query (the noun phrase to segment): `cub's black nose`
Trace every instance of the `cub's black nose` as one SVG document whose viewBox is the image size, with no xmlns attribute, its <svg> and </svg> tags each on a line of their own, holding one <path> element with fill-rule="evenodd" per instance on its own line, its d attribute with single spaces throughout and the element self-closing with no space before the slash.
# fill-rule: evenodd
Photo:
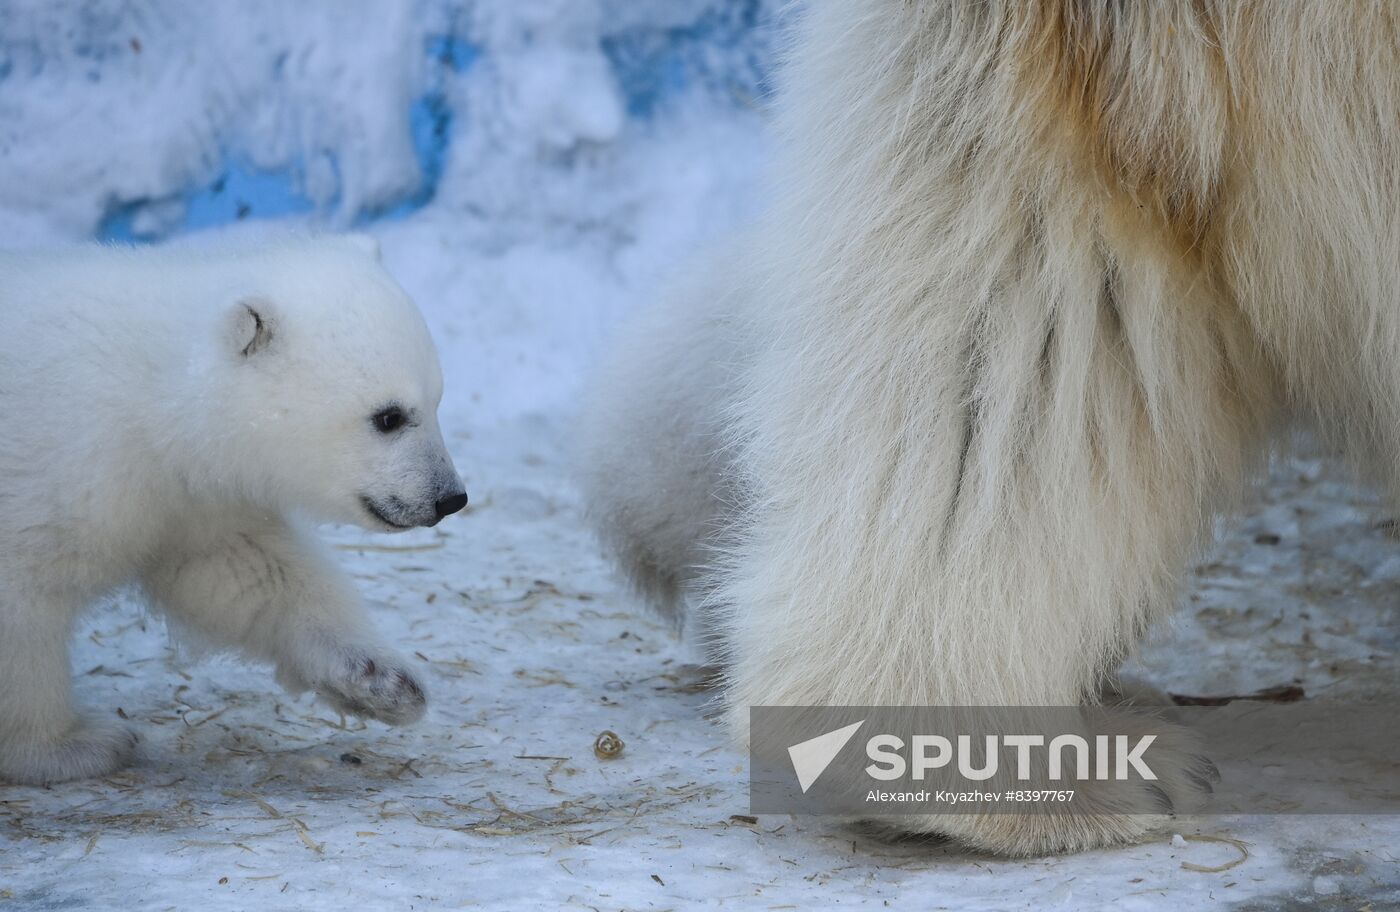
<svg viewBox="0 0 1400 912">
<path fill-rule="evenodd" d="M 436 517 L 440 519 L 460 511 L 467 505 L 469 496 L 465 493 L 458 493 L 441 498 L 435 503 Z"/>
</svg>

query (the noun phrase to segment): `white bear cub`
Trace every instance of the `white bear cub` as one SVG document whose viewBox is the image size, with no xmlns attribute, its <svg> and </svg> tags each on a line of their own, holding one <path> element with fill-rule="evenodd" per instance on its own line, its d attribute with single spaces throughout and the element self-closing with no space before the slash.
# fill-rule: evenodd
<svg viewBox="0 0 1400 912">
<path fill-rule="evenodd" d="M 380 266 L 371 239 L 331 237 L 198 250 L 91 248 L 52 253 L 0 254 L 0 613 L 0 780 L 47 783 L 107 773 L 127 761 L 135 739 L 122 727 L 81 716 L 72 708 L 67 646 L 76 617 L 99 597 L 122 585 L 138 583 L 156 609 L 210 641 L 276 664 L 278 680 L 293 690 L 312 689 L 341 711 L 394 724 L 416 721 L 425 709 L 424 687 L 410 667 L 375 634 L 353 588 L 299 523 L 307 519 L 354 523 L 380 532 L 435 524 L 468 500 L 435 420 L 443 384 L 433 344 L 418 309 Z"/>
</svg>

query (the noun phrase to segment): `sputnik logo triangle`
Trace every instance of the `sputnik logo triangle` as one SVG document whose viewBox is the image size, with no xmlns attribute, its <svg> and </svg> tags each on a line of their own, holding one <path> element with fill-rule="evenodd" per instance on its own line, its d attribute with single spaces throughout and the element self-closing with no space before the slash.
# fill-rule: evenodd
<svg viewBox="0 0 1400 912">
<path fill-rule="evenodd" d="M 802 792 L 805 794 L 827 768 L 841 750 L 863 724 L 865 719 L 852 724 L 829 732 L 789 747 L 788 752 Z"/>
</svg>

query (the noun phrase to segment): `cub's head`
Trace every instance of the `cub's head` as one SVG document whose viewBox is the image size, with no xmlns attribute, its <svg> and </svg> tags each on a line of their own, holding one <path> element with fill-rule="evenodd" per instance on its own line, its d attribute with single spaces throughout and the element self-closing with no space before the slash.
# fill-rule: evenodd
<svg viewBox="0 0 1400 912">
<path fill-rule="evenodd" d="M 225 304 L 217 334 L 211 393 L 218 401 L 219 450 L 236 461 L 223 478 L 244 488 L 251 498 L 296 508 L 324 521 L 347 522 L 384 532 L 433 525 L 467 505 L 467 495 L 445 447 L 436 414 L 443 388 L 436 351 L 419 311 L 380 265 L 374 242 L 366 237 L 300 240 L 248 256 L 239 266 L 239 293 Z"/>
</svg>

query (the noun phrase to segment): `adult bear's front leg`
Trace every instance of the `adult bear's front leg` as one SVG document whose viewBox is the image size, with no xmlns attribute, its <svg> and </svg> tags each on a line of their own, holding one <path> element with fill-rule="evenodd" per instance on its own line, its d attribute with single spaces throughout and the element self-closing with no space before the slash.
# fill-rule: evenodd
<svg viewBox="0 0 1400 912">
<path fill-rule="evenodd" d="M 936 232 L 926 238 L 932 264 L 903 262 L 912 246 L 872 244 L 849 251 L 851 266 L 790 283 L 801 293 L 775 304 L 769 345 L 750 373 L 737 436 L 753 515 L 718 583 L 718 602 L 727 608 L 733 721 L 742 731 L 749 705 L 1074 706 L 1090 702 L 1152 618 L 1169 609 L 1189 556 L 1201 545 L 1212 514 L 1236 496 L 1271 414 L 1269 371 L 1257 360 L 1237 312 L 1187 275 L 1114 255 L 1118 239 L 1072 223 L 1051 237 L 1043 219 L 1025 219 L 1022 244 L 997 248 L 990 238 L 984 255 L 940 273 Z M 1098 816 L 956 817 L 898 822 L 899 827 L 948 832 L 978 846 L 1011 854 L 1081 849 L 1136 837 L 1155 815 L 1188 806 L 1207 768 L 1183 733 L 1161 734 L 1162 786 L 1129 792 L 1090 785 Z"/>
</svg>

